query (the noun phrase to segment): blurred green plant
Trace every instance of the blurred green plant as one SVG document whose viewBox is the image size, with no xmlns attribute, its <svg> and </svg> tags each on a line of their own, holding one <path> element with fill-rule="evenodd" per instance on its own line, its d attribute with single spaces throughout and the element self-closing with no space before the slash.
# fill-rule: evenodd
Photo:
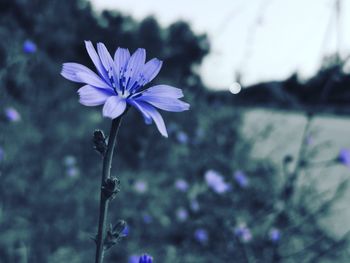
<svg viewBox="0 0 350 263">
<path fill-rule="evenodd" d="M 78 104 L 74 89 L 58 75 L 62 62 L 69 60 L 90 63 L 81 44 L 82 39 L 103 40 L 110 47 L 117 45 L 135 48 L 141 46 L 149 50 L 150 55 L 166 60 L 159 83 L 171 83 L 175 86 L 183 88 L 193 109 L 186 116 L 168 115 L 169 141 L 160 140 L 153 126 L 145 127 L 139 115 L 131 110 L 120 135 L 119 156 L 111 175 L 118 169 L 118 175 L 121 179 L 122 199 L 117 205 L 109 207 L 112 211 L 118 207 L 118 218 L 124 218 L 129 224 L 129 237 L 107 256 L 106 262 L 127 262 L 134 255 L 140 255 L 145 251 L 154 257 L 155 262 L 171 263 L 248 262 L 347 262 L 348 237 L 337 238 L 330 234 L 320 222 L 332 211 L 331 207 L 346 189 L 346 184 L 341 184 L 331 197 L 318 191 L 312 181 L 307 184 L 300 185 L 300 174 L 305 175 L 316 164 L 312 158 L 314 154 L 328 148 L 306 145 L 299 155 L 286 157 L 282 170 L 267 159 L 262 160 L 250 159 L 252 140 L 244 140 L 240 131 L 241 115 L 237 108 L 208 94 L 196 72 L 196 67 L 210 50 L 206 36 L 194 34 L 187 23 L 177 22 L 163 29 L 151 16 L 140 22 L 116 12 L 105 11 L 100 14 L 94 13 L 86 1 L 46 1 L 2 0 L 0 4 L 0 38 L 0 109 L 1 113 L 0 152 L 0 262 L 50 262 L 89 262 L 93 256 L 90 237 L 95 230 L 98 199 L 99 171 L 99 156 L 92 152 L 89 134 L 97 127 L 106 130 L 108 123 L 103 120 L 99 110 L 87 109 Z M 213 170 L 228 188 L 221 194 L 208 187 L 205 176 L 207 170 Z M 37 46 L 34 52 L 25 52 L 23 45 L 28 39 Z M 13 118 L 16 114 L 6 111 L 10 107 L 16 110 L 21 118 Z"/>
</svg>

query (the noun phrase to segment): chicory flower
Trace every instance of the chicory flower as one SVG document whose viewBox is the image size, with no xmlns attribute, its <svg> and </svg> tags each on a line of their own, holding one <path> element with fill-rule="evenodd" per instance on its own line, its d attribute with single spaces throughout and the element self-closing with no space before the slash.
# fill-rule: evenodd
<svg viewBox="0 0 350 263">
<path fill-rule="evenodd" d="M 350 150 L 343 148 L 345 149 L 341 149 L 338 155 L 338 158 L 337 158 L 339 162 L 346 166 L 350 166 Z"/>
<path fill-rule="evenodd" d="M 31 54 L 36 52 L 37 51 L 37 47 L 35 43 L 34 42 L 30 40 L 26 40 L 25 42 L 24 40 L 23 47 L 23 51 L 28 54 Z"/>
<path fill-rule="evenodd" d="M 270 228 L 269 235 L 269 239 L 273 242 L 278 242 L 281 238 L 281 234 L 280 230 L 276 228 L 272 228 L 271 230 Z"/>
<path fill-rule="evenodd" d="M 19 122 L 21 120 L 21 116 L 20 114 L 15 108 L 11 107 L 7 107 L 6 109 L 5 107 L 5 115 L 8 121 L 13 122 Z"/>
<path fill-rule="evenodd" d="M 163 136 L 167 137 L 168 135 L 164 121 L 162 117 L 156 108 L 167 111 L 176 112 L 184 111 L 189 109 L 189 104 L 178 99 L 183 97 L 182 90 L 168 85 L 157 85 L 144 89 L 145 85 L 152 81 L 160 71 L 163 62 L 158 59 L 154 58 L 145 63 L 146 57 L 146 53 L 145 49 L 139 48 L 131 56 L 128 49 L 124 48 L 117 48 L 113 59 L 103 43 L 98 43 L 96 51 L 91 41 L 85 41 L 87 51 L 97 70 L 98 75 L 85 66 L 77 63 L 64 63 L 62 68 L 61 75 L 67 79 L 79 83 L 86 84 L 77 91 L 80 97 L 80 103 L 86 106 L 96 106 L 103 105 L 103 116 L 114 119 L 122 115 L 129 106 L 136 108 L 143 116 L 146 124 L 150 124 L 154 121 L 158 129 Z"/>
<path fill-rule="evenodd" d="M 150 256 L 146 254 L 145 254 L 141 256 L 139 260 L 139 263 L 151 263 L 153 262 L 153 258 Z"/>
<path fill-rule="evenodd" d="M 223 176 L 217 172 L 213 170 L 208 170 L 205 174 L 205 179 L 208 186 L 217 193 L 220 194 L 222 194 L 230 190 L 231 188 L 231 186 L 227 183 L 224 180 Z"/>
<path fill-rule="evenodd" d="M 205 244 L 208 240 L 208 233 L 205 229 L 201 228 L 197 229 L 196 229 L 194 233 L 194 236 L 197 241 L 203 244 L 204 242 Z"/>
<path fill-rule="evenodd" d="M 186 181 L 183 179 L 177 179 L 175 183 L 175 188 L 180 191 L 182 192 L 186 192 L 188 190 L 189 186 L 187 182 L 188 181 Z"/>
<path fill-rule="evenodd" d="M 249 186 L 249 180 L 243 171 L 236 171 L 234 174 L 234 178 L 237 183 L 241 188 L 245 188 Z"/>
</svg>

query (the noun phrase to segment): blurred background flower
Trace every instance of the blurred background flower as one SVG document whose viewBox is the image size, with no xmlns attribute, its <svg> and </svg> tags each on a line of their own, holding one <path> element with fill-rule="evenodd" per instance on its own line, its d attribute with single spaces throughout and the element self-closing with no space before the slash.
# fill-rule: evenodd
<svg viewBox="0 0 350 263">
<path fill-rule="evenodd" d="M 208 242 L 209 238 L 207 231 L 205 229 L 199 228 L 201 229 L 196 229 L 194 233 L 194 236 L 196 240 L 200 243 L 204 244 Z"/>
<path fill-rule="evenodd" d="M 241 188 L 245 188 L 249 186 L 249 180 L 243 171 L 236 171 L 234 174 L 234 178 L 237 183 Z"/>
<path fill-rule="evenodd" d="M 242 242 L 246 243 L 251 241 L 252 239 L 252 234 L 250 230 L 246 225 L 245 223 L 240 223 L 239 225 L 235 227 L 234 232 L 235 236 L 241 240 Z"/>
<path fill-rule="evenodd" d="M 134 187 L 135 191 L 141 194 L 142 194 L 148 191 L 148 183 L 146 181 L 142 180 L 137 180 L 136 182 L 135 180 Z"/>
<path fill-rule="evenodd" d="M 278 242 L 281 238 L 281 231 L 280 233 L 279 229 L 275 228 L 271 228 L 273 229 L 270 229 L 269 234 L 269 239 L 273 242 Z"/>
<path fill-rule="evenodd" d="M 188 217 L 188 213 L 187 210 L 181 207 L 177 209 L 176 212 L 176 216 L 179 221 L 182 222 L 186 221 Z"/>
<path fill-rule="evenodd" d="M 109 130 L 110 121 L 102 118 L 99 109 L 87 109 L 77 103 L 77 86 L 64 80 L 59 74 L 62 63 L 66 61 L 78 61 L 90 67 L 94 66 L 87 56 L 83 41 L 90 38 L 93 43 L 104 42 L 109 51 L 119 46 L 131 49 L 146 48 L 148 57 L 158 57 L 164 64 L 159 75 L 150 85 L 165 83 L 182 89 L 191 110 L 181 114 L 161 113 L 166 119 L 170 139 L 161 139 L 152 126 L 143 125 L 142 118 L 133 108 L 129 110 L 120 129 L 117 154 L 113 163 L 112 174 L 120 179 L 120 191 L 110 206 L 109 224 L 125 218 L 131 232 L 106 254 L 106 262 L 138 262 L 143 251 L 147 251 L 158 262 L 166 263 L 183 262 L 199 263 L 212 262 L 348 262 L 350 221 L 348 184 L 350 159 L 349 85 L 350 77 L 348 25 L 350 21 L 350 5 L 342 0 L 293 0 L 279 1 L 249 0 L 187 1 L 183 0 L 115 1 L 92 0 L 50 1 L 2 0 L 0 4 L 0 102 L 2 106 L 0 139 L 0 262 L 83 263 L 91 261 L 94 245 L 88 237 L 96 231 L 101 165 L 101 156 L 94 151 L 91 137 L 94 129 Z"/>
<path fill-rule="evenodd" d="M 23 44 L 23 51 L 28 54 L 31 54 L 36 52 L 37 51 L 37 47 L 35 43 L 33 41 L 29 40 L 25 40 Z"/>
<path fill-rule="evenodd" d="M 187 182 L 188 181 L 186 181 L 183 179 L 177 179 L 175 182 L 175 188 L 179 190 L 179 191 L 186 192 L 188 190 L 189 186 Z"/>
<path fill-rule="evenodd" d="M 218 194 L 222 194 L 230 190 L 230 188 L 231 188 L 229 184 L 225 182 L 223 176 L 221 175 L 217 172 L 213 170 L 208 170 L 204 175 L 207 185 Z"/>
<path fill-rule="evenodd" d="M 13 122 L 19 122 L 21 120 L 21 116 L 17 110 L 15 108 L 11 107 L 7 107 L 6 109 L 5 107 L 5 115 L 8 121 Z"/>
</svg>

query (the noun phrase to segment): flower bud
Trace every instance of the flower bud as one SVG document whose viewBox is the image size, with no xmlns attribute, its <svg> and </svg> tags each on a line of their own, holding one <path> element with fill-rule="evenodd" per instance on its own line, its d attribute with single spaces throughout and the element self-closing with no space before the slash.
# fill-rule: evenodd
<svg viewBox="0 0 350 263">
<path fill-rule="evenodd" d="M 102 187 L 102 191 L 106 199 L 110 199 L 109 198 L 113 199 L 118 192 L 120 191 L 119 187 L 120 183 L 120 181 L 118 178 L 111 176 L 113 177 L 107 178 Z"/>
<path fill-rule="evenodd" d="M 94 149 L 98 152 L 99 152 L 103 157 L 107 149 L 107 145 L 105 136 L 102 130 L 95 130 L 94 133 L 93 137 Z"/>
</svg>

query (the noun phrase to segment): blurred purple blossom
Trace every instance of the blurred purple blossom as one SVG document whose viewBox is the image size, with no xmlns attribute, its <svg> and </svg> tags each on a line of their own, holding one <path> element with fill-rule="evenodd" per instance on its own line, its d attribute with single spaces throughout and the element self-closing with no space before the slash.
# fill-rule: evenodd
<svg viewBox="0 0 350 263">
<path fill-rule="evenodd" d="M 308 145 L 312 145 L 314 143 L 314 139 L 310 134 L 308 135 L 307 135 L 305 139 L 305 143 Z"/>
<path fill-rule="evenodd" d="M 8 120 L 12 122 L 19 122 L 21 119 L 21 117 L 19 113 L 15 108 L 11 107 L 7 107 L 6 109 L 5 107 L 5 115 Z"/>
<path fill-rule="evenodd" d="M 182 222 L 187 220 L 188 216 L 188 214 L 187 210 L 181 207 L 182 208 L 177 209 L 176 214 L 177 219 Z"/>
<path fill-rule="evenodd" d="M 241 188 L 245 188 L 249 186 L 249 180 L 245 173 L 244 172 L 239 170 L 234 173 L 234 178 L 235 180 Z"/>
<path fill-rule="evenodd" d="M 143 222 L 147 224 L 150 224 L 153 220 L 153 218 L 148 214 L 144 214 L 142 218 L 143 218 Z"/>
<path fill-rule="evenodd" d="M 139 263 L 139 256 L 134 254 L 132 255 L 130 255 L 128 261 L 128 263 Z"/>
<path fill-rule="evenodd" d="M 1 146 L 0 149 L 0 162 L 4 160 L 5 154 L 5 152 L 3 148 Z"/>
<path fill-rule="evenodd" d="M 350 166 L 350 150 L 344 148 L 340 150 L 339 153 L 338 157 L 338 161 L 347 166 Z"/>
<path fill-rule="evenodd" d="M 153 258 L 150 256 L 146 254 L 145 254 L 141 256 L 138 263 L 151 263 L 153 262 Z"/>
<path fill-rule="evenodd" d="M 270 228 L 269 235 L 269 239 L 273 242 L 278 242 L 281 238 L 281 234 L 280 230 L 276 228 L 272 228 L 271 230 Z"/>
<path fill-rule="evenodd" d="M 25 42 L 24 40 L 23 47 L 23 52 L 28 53 L 26 54 L 31 54 L 36 52 L 37 51 L 37 47 L 35 43 L 34 42 L 30 40 L 26 40 Z"/>
<path fill-rule="evenodd" d="M 67 175 L 67 176 L 71 177 L 75 177 L 79 175 L 79 173 L 80 173 L 78 168 L 73 166 L 72 167 L 68 167 L 66 171 Z"/>
<path fill-rule="evenodd" d="M 199 211 L 200 207 L 198 201 L 194 199 L 192 200 L 191 200 L 190 204 L 191 210 L 195 212 Z"/>
<path fill-rule="evenodd" d="M 71 155 L 68 155 L 64 157 L 63 161 L 64 165 L 68 167 L 76 165 L 76 159 L 75 157 Z"/>
<path fill-rule="evenodd" d="M 181 131 L 179 131 L 176 135 L 176 137 L 177 141 L 181 144 L 187 144 L 189 139 L 188 136 L 185 132 Z"/>
<path fill-rule="evenodd" d="M 251 231 L 250 230 L 246 225 L 245 223 L 240 223 L 236 228 L 235 226 L 234 232 L 235 236 L 241 240 L 242 242 L 246 243 L 250 241 L 251 241 L 252 237 Z"/>
<path fill-rule="evenodd" d="M 201 228 L 197 229 L 196 229 L 194 233 L 194 238 L 199 242 L 203 244 L 207 242 L 208 242 L 209 236 L 208 238 L 208 233 L 205 229 Z"/>
<path fill-rule="evenodd" d="M 148 185 L 146 181 L 142 180 L 137 180 L 134 184 L 134 188 L 136 192 L 141 193 L 141 194 L 147 192 L 148 190 Z"/>
<path fill-rule="evenodd" d="M 175 183 L 175 188 L 180 191 L 185 192 L 188 190 L 189 186 L 187 182 L 188 181 L 186 181 L 183 179 L 177 179 Z"/>
<path fill-rule="evenodd" d="M 122 235 L 126 237 L 127 236 L 129 235 L 129 230 L 130 230 L 128 225 L 126 225 L 121 233 Z"/>
<path fill-rule="evenodd" d="M 231 186 L 225 182 L 223 176 L 221 175 L 217 172 L 213 170 L 208 170 L 205 174 L 205 179 L 208 186 L 217 193 L 220 194 L 222 194 L 230 190 L 231 188 Z"/>
</svg>

